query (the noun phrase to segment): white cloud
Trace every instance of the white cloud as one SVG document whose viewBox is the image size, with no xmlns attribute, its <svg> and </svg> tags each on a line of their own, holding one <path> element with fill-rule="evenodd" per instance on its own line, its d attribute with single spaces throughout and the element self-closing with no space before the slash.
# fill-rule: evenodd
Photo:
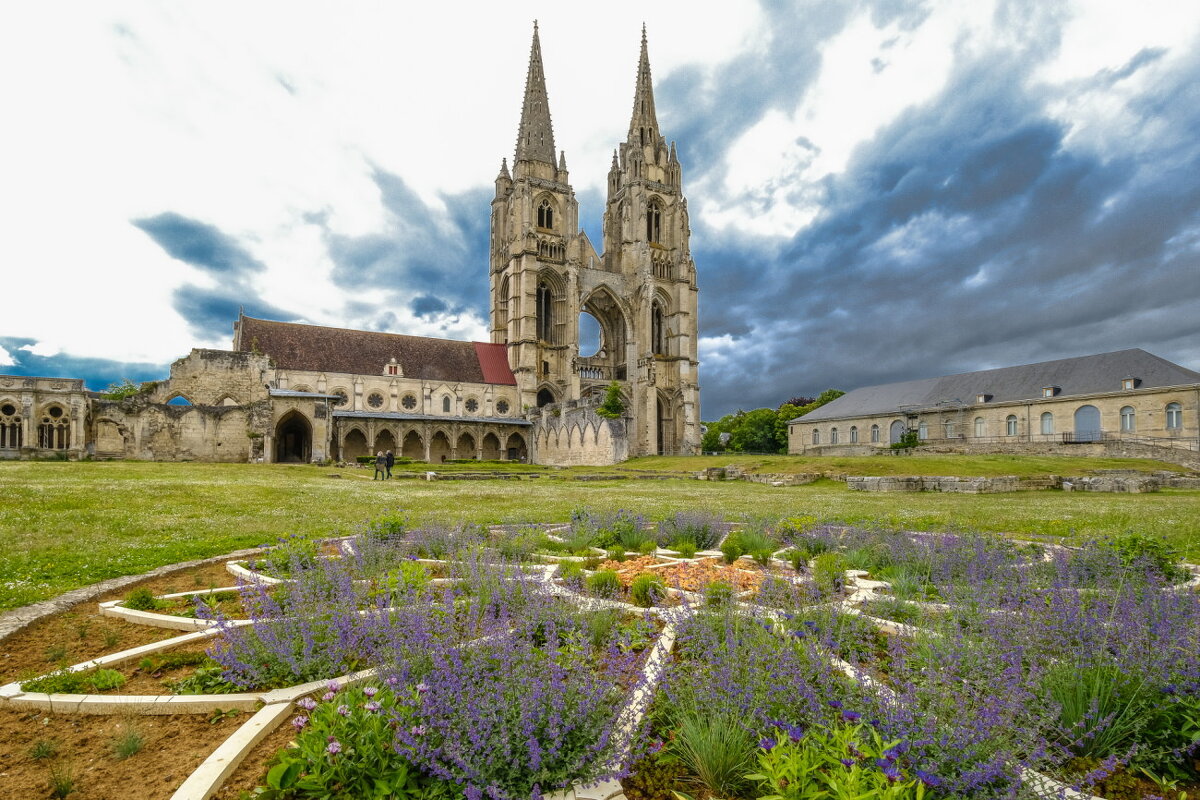
<svg viewBox="0 0 1200 800">
<path fill-rule="evenodd" d="M 371 173 L 377 168 L 399 175 L 436 213 L 440 195 L 491 184 L 502 156 L 511 157 L 535 16 L 539 21 L 557 144 L 567 152 L 575 189 L 603 188 L 612 147 L 624 137 L 631 108 L 640 39 L 639 21 L 646 20 L 656 78 L 698 59 L 714 64 L 746 46 L 759 12 L 750 0 L 724 4 L 718 14 L 681 14 L 690 4 L 614 2 L 599 13 L 537 3 L 471 3 L 452 16 L 431 4 L 376 4 L 334 8 L 313 3 L 164 4 L 147 1 L 119 6 L 76 3 L 65 25 L 60 10 L 29 4 L 15 10 L 0 33 L 0 69 L 14 78 L 0 86 L 0 105 L 8 121 L 0 163 L 5 182 L 0 214 L 21 224 L 8 226 L 0 258 L 56 286 L 53 315 L 38 303 L 15 304 L 0 319 L 0 335 L 59 340 L 71 355 L 165 363 L 196 345 L 229 346 L 226 334 L 200 342 L 172 306 L 172 292 L 186 282 L 204 286 L 211 280 L 170 257 L 129 221 L 170 211 L 217 227 L 268 267 L 251 282 L 264 301 L 324 324 L 344 325 L 346 302 L 383 295 L 333 283 L 329 256 L 311 215 L 320 213 L 336 235 L 386 235 L 388 218 Z M 487 334 L 482 320 L 467 318 L 403 319 L 404 332 L 448 336 Z M 448 274 L 474 265 L 479 282 L 487 281 L 487 265 L 445 264 Z M 582 214 L 598 219 L 602 208 L 584 208 Z"/>
<path fill-rule="evenodd" d="M 17 363 L 10 353 L 2 346 L 0 346 L 0 366 L 12 366 Z"/>
<path fill-rule="evenodd" d="M 38 341 L 31 345 L 26 345 L 19 348 L 19 350 L 28 352 L 34 355 L 42 357 L 52 357 L 57 355 L 61 352 L 61 348 L 55 344 L 43 341 Z"/>
<path fill-rule="evenodd" d="M 719 227 L 735 224 L 757 234 L 789 236 L 809 223 L 822 208 L 821 178 L 844 171 L 855 149 L 908 108 L 930 99 L 943 88 L 955 64 L 956 54 L 968 51 L 987 35 L 992 3 L 939 4 L 918 27 L 907 31 L 897 23 L 876 27 L 869 12 L 862 12 L 822 46 L 820 74 L 795 108 L 786 113 L 771 111 L 727 150 L 728 171 L 723 194 L 734 202 L 705 205 L 706 220 Z"/>
</svg>

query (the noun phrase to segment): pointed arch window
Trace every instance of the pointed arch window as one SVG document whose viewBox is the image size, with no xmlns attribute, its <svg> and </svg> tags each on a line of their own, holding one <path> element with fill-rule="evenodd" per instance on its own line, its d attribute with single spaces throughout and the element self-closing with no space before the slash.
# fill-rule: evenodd
<svg viewBox="0 0 1200 800">
<path fill-rule="evenodd" d="M 451 399 L 449 395 L 445 395 L 447 396 L 443 396 L 442 404 L 442 408 L 444 413 L 450 413 L 451 409 Z"/>
<path fill-rule="evenodd" d="M 648 241 L 652 243 L 659 243 L 661 240 L 661 232 L 662 210 L 661 205 L 656 201 L 652 201 L 647 208 L 646 225 L 646 236 Z"/>
<path fill-rule="evenodd" d="M 539 205 L 537 211 L 537 227 L 547 229 L 553 229 L 554 225 L 554 208 L 548 199 L 543 199 Z"/>
<path fill-rule="evenodd" d="M 657 355 L 666 355 L 666 341 L 664 319 L 662 308 L 658 301 L 652 303 L 651 316 L 651 334 L 653 353 Z"/>
<path fill-rule="evenodd" d="M 552 299 L 552 294 L 548 285 L 543 281 L 538 283 L 536 300 L 537 322 L 537 338 L 543 341 L 551 342 L 553 338 Z"/>
</svg>

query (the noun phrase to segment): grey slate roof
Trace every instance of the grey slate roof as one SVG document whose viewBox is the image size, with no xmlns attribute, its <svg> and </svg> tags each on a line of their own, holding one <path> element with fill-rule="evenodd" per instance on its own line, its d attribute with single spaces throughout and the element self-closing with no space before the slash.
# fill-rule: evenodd
<svg viewBox="0 0 1200 800">
<path fill-rule="evenodd" d="M 901 409 L 932 410 L 940 404 L 975 405 L 977 394 L 989 394 L 991 403 L 1041 399 L 1043 387 L 1060 386 L 1057 398 L 1120 391 L 1122 378 L 1139 378 L 1138 389 L 1200 383 L 1200 373 L 1185 368 L 1140 349 L 1129 349 L 1108 353 L 924 379 L 872 386 L 856 389 L 794 421 L 813 422 L 852 417 L 898 413 Z"/>
</svg>

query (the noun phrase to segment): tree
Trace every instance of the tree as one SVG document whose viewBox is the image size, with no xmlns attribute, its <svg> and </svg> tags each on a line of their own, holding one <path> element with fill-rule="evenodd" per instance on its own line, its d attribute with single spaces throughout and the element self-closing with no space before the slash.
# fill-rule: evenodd
<svg viewBox="0 0 1200 800">
<path fill-rule="evenodd" d="M 106 391 L 101 394 L 102 398 L 106 400 L 119 401 L 138 394 L 140 390 L 140 386 L 134 383 L 129 378 L 125 378 L 119 383 L 111 383 Z"/>
<path fill-rule="evenodd" d="M 605 399 L 595 412 L 601 416 L 610 419 L 616 419 L 621 417 L 624 413 L 625 407 L 620 394 L 621 388 L 619 382 L 613 381 L 607 388 Z"/>
</svg>

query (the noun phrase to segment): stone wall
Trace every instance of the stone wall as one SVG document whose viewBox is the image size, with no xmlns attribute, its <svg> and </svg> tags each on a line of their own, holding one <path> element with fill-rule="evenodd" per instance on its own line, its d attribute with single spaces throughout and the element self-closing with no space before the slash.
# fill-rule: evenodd
<svg viewBox="0 0 1200 800">
<path fill-rule="evenodd" d="M 886 447 L 882 449 L 859 445 L 828 445 L 807 448 L 803 455 L 830 456 L 894 455 L 899 458 L 951 453 L 960 454 L 1055 455 L 1060 456 L 1125 458 L 1143 458 L 1163 461 L 1191 469 L 1200 470 L 1200 452 L 1179 447 L 1156 446 L 1132 441 L 1113 440 L 1089 443 L 1065 444 L 1060 441 L 1030 442 L 973 442 L 969 440 L 933 440 L 912 449 L 896 451 Z"/>
<path fill-rule="evenodd" d="M 158 384 L 151 397 L 156 402 L 164 403 L 179 396 L 195 406 L 245 405 L 267 399 L 266 385 L 273 373 L 268 356 L 254 353 L 205 349 L 193 349 L 188 355 L 173 362 L 169 379 Z"/>
<path fill-rule="evenodd" d="M 917 492 L 928 491 L 935 492 L 976 494 L 1010 492 L 1019 490 L 1022 484 L 1017 476 L 1000 476 L 988 478 L 974 477 L 929 476 L 848 476 L 846 480 L 849 490 L 875 492 Z"/>
<path fill-rule="evenodd" d="M 247 462 L 262 457 L 262 442 L 271 422 L 270 404 L 264 401 L 245 406 L 177 406 L 151 402 L 143 398 L 120 401 L 94 400 L 91 421 L 91 455 L 97 458 L 122 458 L 163 461 Z"/>
<path fill-rule="evenodd" d="M 553 409 L 536 420 L 531 433 L 532 445 L 531 462 L 554 466 L 607 466 L 623 461 L 630 455 L 625 419 L 610 420 L 600 416 L 590 408 L 561 409 L 556 416 Z"/>
</svg>

